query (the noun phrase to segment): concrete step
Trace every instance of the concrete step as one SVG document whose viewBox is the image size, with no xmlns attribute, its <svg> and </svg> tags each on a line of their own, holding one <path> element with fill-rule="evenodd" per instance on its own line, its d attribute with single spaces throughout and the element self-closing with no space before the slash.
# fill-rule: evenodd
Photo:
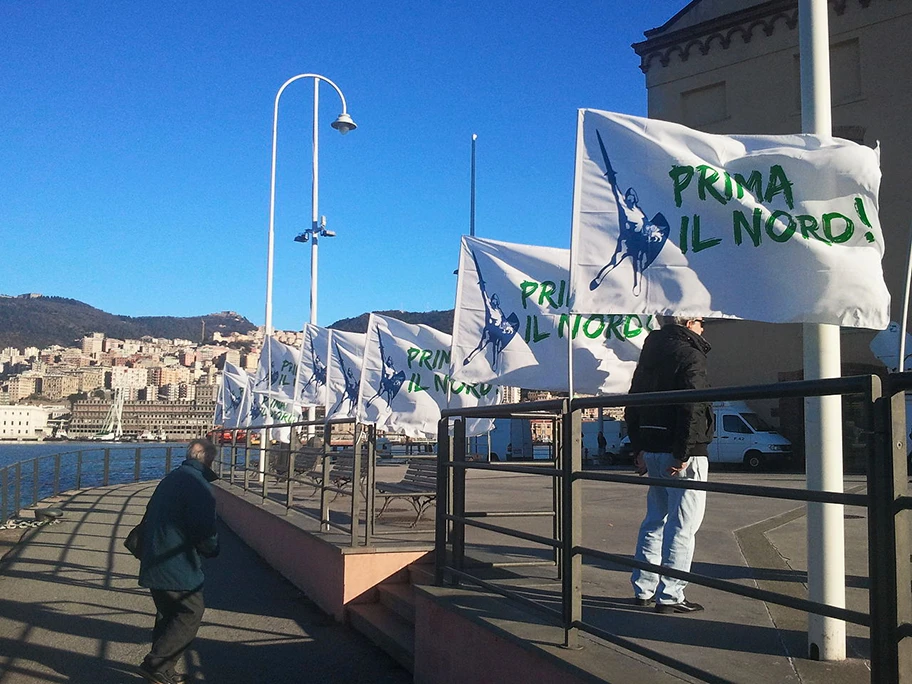
<svg viewBox="0 0 912 684">
<path fill-rule="evenodd" d="M 355 604 L 348 607 L 347 613 L 350 624 L 393 658 L 410 672 L 414 672 L 414 657 L 415 639 L 414 626 L 402 618 L 392 610 L 381 603 Z"/>
<path fill-rule="evenodd" d="M 413 585 L 429 585 L 434 583 L 435 567 L 433 563 L 425 563 L 414 563 L 408 566 L 409 579 L 409 583 Z"/>
<path fill-rule="evenodd" d="M 379 602 L 394 612 L 404 620 L 413 625 L 415 621 L 415 605 L 414 590 L 410 584 L 384 583 L 377 587 L 379 596 Z"/>
</svg>

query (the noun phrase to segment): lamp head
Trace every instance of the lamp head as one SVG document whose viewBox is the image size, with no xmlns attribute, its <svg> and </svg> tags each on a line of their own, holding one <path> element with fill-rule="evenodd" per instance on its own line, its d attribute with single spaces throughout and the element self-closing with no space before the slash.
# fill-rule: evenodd
<svg viewBox="0 0 912 684">
<path fill-rule="evenodd" d="M 344 135 L 353 130 L 357 127 L 355 123 L 347 112 L 342 112 L 331 125 L 335 129 Z"/>
<path fill-rule="evenodd" d="M 305 243 L 309 241 L 310 236 L 308 232 L 303 232 L 295 237 L 294 240 L 296 242 Z"/>
<path fill-rule="evenodd" d="M 327 237 L 331 238 L 336 236 L 336 233 L 334 231 L 326 229 L 322 229 L 320 233 L 321 237 Z"/>
</svg>

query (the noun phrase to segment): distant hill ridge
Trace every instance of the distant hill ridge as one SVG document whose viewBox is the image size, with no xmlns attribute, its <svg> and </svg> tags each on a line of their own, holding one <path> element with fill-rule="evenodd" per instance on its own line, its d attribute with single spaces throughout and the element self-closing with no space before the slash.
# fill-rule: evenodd
<svg viewBox="0 0 912 684">
<path fill-rule="evenodd" d="M 257 327 L 247 319 L 230 311 L 191 317 L 152 316 L 142 317 L 130 317 L 110 314 L 77 300 L 61 297 L 27 294 L 14 297 L 0 295 L 0 348 L 13 347 L 21 349 L 30 346 L 42 348 L 53 345 L 72 346 L 83 337 L 93 332 L 99 332 L 116 339 L 138 339 L 144 336 L 200 341 L 205 322 L 205 340 L 210 341 L 214 332 L 225 334 L 236 332 L 247 334 Z"/>
<path fill-rule="evenodd" d="M 427 312 L 407 312 L 396 310 L 374 312 L 376 313 L 400 320 L 406 323 L 427 325 L 447 334 L 452 334 L 454 315 L 454 309 L 448 310 L 438 310 Z M 337 330 L 363 333 L 367 331 L 369 313 L 364 313 L 357 317 L 342 319 L 328 326 Z"/>
<path fill-rule="evenodd" d="M 203 322 L 205 322 L 205 341 L 211 341 L 214 331 L 226 335 L 234 332 L 248 334 L 256 329 L 255 325 L 243 316 L 231 311 L 188 317 L 155 316 L 137 317 L 113 315 L 74 299 L 30 293 L 17 296 L 0 295 L 0 348 L 13 347 L 21 349 L 32 346 L 42 348 L 53 345 L 72 346 L 89 333 L 99 332 L 116 339 L 138 339 L 145 336 L 173 339 L 177 338 L 200 342 Z M 448 334 L 452 334 L 454 309 L 440 311 L 420 312 L 407 312 L 395 310 L 376 312 L 408 323 L 427 325 Z M 366 333 L 369 312 L 356 317 L 342 319 L 328 326 L 337 330 Z"/>
</svg>

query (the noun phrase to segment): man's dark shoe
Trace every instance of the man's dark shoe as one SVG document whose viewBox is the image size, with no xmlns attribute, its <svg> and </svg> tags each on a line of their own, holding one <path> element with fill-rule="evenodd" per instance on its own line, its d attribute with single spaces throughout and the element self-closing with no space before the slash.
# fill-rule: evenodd
<svg viewBox="0 0 912 684">
<path fill-rule="evenodd" d="M 646 598 L 638 598 L 638 597 L 634 599 L 634 605 L 642 607 L 648 607 L 654 605 L 655 601 L 654 597 Z"/>
<path fill-rule="evenodd" d="M 682 613 L 684 614 L 702 611 L 705 609 L 702 605 L 685 600 L 678 603 L 670 604 L 656 604 L 655 609 L 656 612 L 664 614 Z"/>
<path fill-rule="evenodd" d="M 174 684 L 175 680 L 165 672 L 158 671 L 154 671 L 144 663 L 141 663 L 138 668 L 139 673 L 147 680 L 159 684 Z"/>
</svg>

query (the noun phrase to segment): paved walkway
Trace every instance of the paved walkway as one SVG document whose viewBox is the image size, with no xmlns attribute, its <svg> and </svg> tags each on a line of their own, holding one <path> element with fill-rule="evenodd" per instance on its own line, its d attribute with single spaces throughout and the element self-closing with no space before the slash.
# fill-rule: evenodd
<svg viewBox="0 0 912 684">
<path fill-rule="evenodd" d="M 0 684 L 32 684 L 40 682 L 71 682 L 77 684 L 112 684 L 144 681 L 134 671 L 148 649 L 154 610 L 148 592 L 137 585 L 138 562 L 123 549 L 120 541 L 139 520 L 156 483 L 141 483 L 82 491 L 58 504 L 66 512 L 62 523 L 28 531 L 20 544 L 11 549 L 0 564 Z M 222 555 L 206 564 L 206 611 L 199 635 L 185 658 L 185 669 L 199 681 L 221 684 L 327 682 L 399 684 L 412 681 L 410 675 L 385 654 L 349 628 L 333 621 L 248 549 L 230 531 L 222 529 Z"/>
</svg>

